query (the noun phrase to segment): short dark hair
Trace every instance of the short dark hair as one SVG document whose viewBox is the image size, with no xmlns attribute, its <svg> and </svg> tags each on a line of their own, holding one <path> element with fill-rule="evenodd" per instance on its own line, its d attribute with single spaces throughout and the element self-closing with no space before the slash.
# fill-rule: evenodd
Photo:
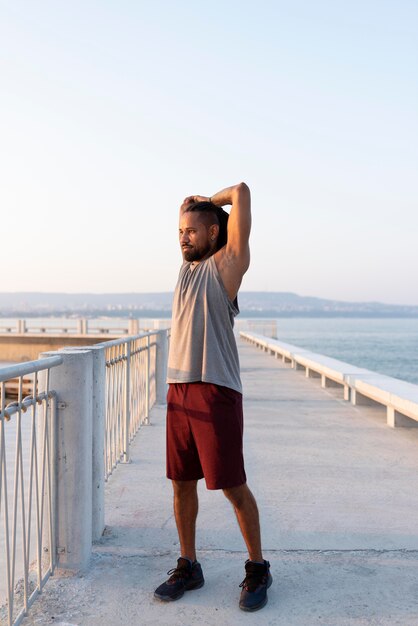
<svg viewBox="0 0 418 626">
<path fill-rule="evenodd" d="M 209 219 L 214 218 L 216 223 L 219 225 L 219 233 L 217 241 L 217 250 L 221 249 L 227 242 L 227 226 L 229 214 L 220 207 L 208 201 L 193 202 L 185 207 L 184 212 L 197 212 L 203 215 L 207 215 Z"/>
</svg>

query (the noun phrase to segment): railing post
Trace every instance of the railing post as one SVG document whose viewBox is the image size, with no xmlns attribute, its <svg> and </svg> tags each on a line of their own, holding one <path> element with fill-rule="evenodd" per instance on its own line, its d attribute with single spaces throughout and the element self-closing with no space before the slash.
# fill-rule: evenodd
<svg viewBox="0 0 418 626">
<path fill-rule="evenodd" d="M 150 335 L 148 334 L 146 338 L 146 342 L 147 346 L 146 351 L 146 366 L 145 379 L 146 387 L 145 408 L 145 418 L 144 423 L 149 426 L 150 422 L 149 419 L 150 397 Z"/>
<path fill-rule="evenodd" d="M 105 349 L 100 346 L 92 346 L 91 349 L 93 353 L 93 407 L 92 452 L 93 456 L 92 463 L 92 536 L 93 542 L 102 536 L 105 526 L 105 501 L 104 497 L 105 477 L 105 453 L 104 449 L 105 433 L 105 425 L 106 399 L 105 395 L 106 375 L 106 366 Z"/>
<path fill-rule="evenodd" d="M 135 335 L 139 334 L 139 320 L 137 319 L 129 319 L 128 324 L 128 334 L 131 335 Z"/>
<path fill-rule="evenodd" d="M 88 320 L 86 319 L 79 319 L 77 320 L 78 330 L 78 334 L 84 334 L 82 335 L 88 334 Z"/>
<path fill-rule="evenodd" d="M 21 319 L 17 320 L 17 330 L 18 334 L 24 334 L 26 331 L 26 323 L 25 319 Z"/>
<path fill-rule="evenodd" d="M 168 330 L 160 330 L 156 337 L 157 346 L 156 359 L 156 404 L 166 404 L 167 389 L 167 385 L 166 381 L 167 377 L 167 368 L 168 346 Z"/>
<path fill-rule="evenodd" d="M 124 440 L 123 463 L 130 463 L 130 443 L 129 439 L 130 429 L 130 376 L 131 354 L 131 342 L 127 340 L 126 357 L 125 377 L 124 384 Z"/>
<path fill-rule="evenodd" d="M 57 392 L 57 414 L 54 426 L 55 440 L 53 448 L 57 457 L 53 460 L 52 467 L 55 473 L 54 479 L 56 487 L 55 500 L 55 514 L 56 526 L 54 531 L 57 554 L 57 567 L 73 571 L 86 569 L 89 565 L 92 541 L 92 406 L 93 356 L 91 351 L 58 352 L 64 358 L 61 365 L 51 369 L 49 376 L 49 388 Z M 46 383 L 46 376 L 41 374 L 39 382 L 40 391 L 44 390 Z M 57 354 L 57 352 L 45 352 L 40 354 L 40 359 Z"/>
<path fill-rule="evenodd" d="M 102 536 L 105 525 L 105 501 L 104 497 L 105 479 L 105 451 L 104 447 L 105 441 L 106 385 L 106 358 L 104 345 L 95 345 L 94 346 L 82 347 L 66 348 L 60 352 L 84 351 L 88 350 L 92 352 L 93 364 L 92 407 L 92 540 L 96 541 Z"/>
</svg>

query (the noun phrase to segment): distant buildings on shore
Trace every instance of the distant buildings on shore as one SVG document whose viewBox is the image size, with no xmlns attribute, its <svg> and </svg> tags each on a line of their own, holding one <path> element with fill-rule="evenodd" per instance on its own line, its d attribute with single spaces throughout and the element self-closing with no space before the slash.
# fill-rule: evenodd
<svg viewBox="0 0 418 626">
<path fill-rule="evenodd" d="M 0 317 L 46 316 L 85 317 L 93 316 L 128 317 L 169 317 L 171 313 L 172 293 L 168 292 L 154 293 L 88 294 L 45 293 L 29 292 L 25 293 L 0 293 Z M 239 304 L 242 316 L 253 317 L 278 317 L 293 316 L 316 317 L 334 317 L 338 316 L 351 317 L 418 317 L 418 306 L 394 305 L 376 302 L 349 302 L 301 296 L 291 292 L 245 292 L 239 293 Z"/>
</svg>

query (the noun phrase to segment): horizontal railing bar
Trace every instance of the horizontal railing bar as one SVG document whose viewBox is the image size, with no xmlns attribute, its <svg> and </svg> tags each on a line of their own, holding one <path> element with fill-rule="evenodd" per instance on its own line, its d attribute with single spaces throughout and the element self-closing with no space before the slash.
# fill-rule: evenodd
<svg viewBox="0 0 418 626">
<path fill-rule="evenodd" d="M 125 343 L 147 337 L 148 336 L 155 336 L 161 331 L 157 330 L 142 333 L 135 335 L 124 337 L 118 339 L 102 342 L 94 345 L 98 346 L 105 347 L 105 348 L 117 346 Z"/>
<path fill-rule="evenodd" d="M 49 357 L 42 359 L 15 364 L 0 368 L 0 383 L 10 379 L 41 371 L 60 365 L 63 361 L 63 357 L 56 355 L 58 356 Z"/>
<path fill-rule="evenodd" d="M 114 358 L 106 361 L 106 366 L 109 367 L 119 362 L 128 360 L 127 359 L 127 355 L 121 355 L 119 356 Z M 151 342 L 149 345 L 141 347 L 136 350 L 132 350 L 130 354 L 131 357 L 136 354 L 146 351 L 150 348 L 157 346 L 157 342 Z M 126 342 L 130 341 L 131 340 L 126 340 Z M 102 344 L 98 344 L 96 345 L 100 345 Z M 107 347 L 107 344 L 103 344 L 106 345 Z"/>
<path fill-rule="evenodd" d="M 141 347 L 136 350 L 132 350 L 131 352 L 131 356 L 135 354 L 137 354 L 144 351 L 147 351 L 148 349 L 157 345 L 157 342 L 151 342 L 150 344 L 145 347 Z"/>
</svg>

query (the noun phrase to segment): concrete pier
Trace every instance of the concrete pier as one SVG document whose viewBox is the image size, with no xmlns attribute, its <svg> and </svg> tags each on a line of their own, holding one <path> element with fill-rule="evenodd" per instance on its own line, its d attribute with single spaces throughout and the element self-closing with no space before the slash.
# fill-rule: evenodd
<svg viewBox="0 0 418 626">
<path fill-rule="evenodd" d="M 105 535 L 94 544 L 90 570 L 78 576 L 51 578 L 23 625 L 63 624 L 80 626 L 165 625 L 195 624 L 212 625 L 264 624 L 284 626 L 345 626 L 382 625 L 417 626 L 418 614 L 418 429 L 388 427 L 384 408 L 350 404 L 342 399 L 341 389 L 322 386 L 319 378 L 312 378 L 248 344 L 239 342 L 244 393 L 246 466 L 248 481 L 257 499 L 260 510 L 265 558 L 270 559 L 274 580 L 267 605 L 259 614 L 245 614 L 238 610 L 239 584 L 244 576 L 245 547 L 230 506 L 221 492 L 208 492 L 201 480 L 197 539 L 198 553 L 207 582 L 202 589 L 188 593 L 177 602 L 166 604 L 153 600 L 153 589 L 167 578 L 166 572 L 176 564 L 178 543 L 171 505 L 171 486 L 165 478 L 164 407 L 153 408 L 150 426 L 141 428 L 131 448 L 131 464 L 120 465 L 105 486 Z"/>
<path fill-rule="evenodd" d="M 57 334 L 44 334 L 40 333 L 34 334 L 22 334 L 8 333 L 6 334 L 0 334 L 0 360 L 7 362 L 22 362 L 37 359 L 40 353 L 72 347 L 86 347 L 101 342 L 119 338 L 119 335 L 105 334 L 99 334 L 93 335 L 81 334 L 67 335 L 63 333 Z"/>
</svg>

